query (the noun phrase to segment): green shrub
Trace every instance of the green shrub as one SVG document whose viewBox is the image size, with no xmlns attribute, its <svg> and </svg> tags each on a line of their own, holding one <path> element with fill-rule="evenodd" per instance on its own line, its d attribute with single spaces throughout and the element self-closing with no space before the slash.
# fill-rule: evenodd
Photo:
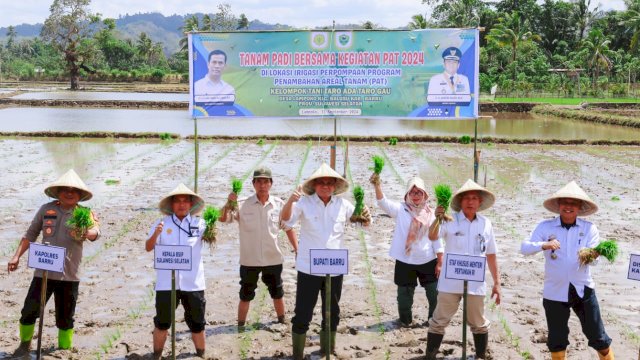
<svg viewBox="0 0 640 360">
<path fill-rule="evenodd" d="M 467 135 L 464 135 L 459 138 L 459 142 L 462 144 L 469 144 L 471 141 L 471 137 Z"/>
</svg>

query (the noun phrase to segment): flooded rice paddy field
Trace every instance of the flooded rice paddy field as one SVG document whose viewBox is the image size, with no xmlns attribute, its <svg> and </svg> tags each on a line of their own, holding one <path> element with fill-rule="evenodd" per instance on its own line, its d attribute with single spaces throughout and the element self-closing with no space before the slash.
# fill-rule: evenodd
<svg viewBox="0 0 640 360">
<path fill-rule="evenodd" d="M 144 251 L 144 241 L 152 221 L 160 216 L 156 203 L 180 182 L 194 186 L 194 144 L 188 141 L 52 139 L 30 138 L 1 138 L 0 143 L 0 251 L 3 261 L 0 282 L 3 310 L 0 316 L 0 358 L 8 358 L 19 342 L 17 320 L 33 271 L 25 267 L 27 256 L 22 257 L 19 270 L 9 276 L 4 268 L 37 208 L 47 200 L 43 188 L 72 166 L 95 194 L 87 204 L 98 214 L 102 228 L 102 239 L 85 245 L 73 351 L 56 350 L 57 339 L 52 300 L 47 307 L 43 337 L 44 358 L 85 359 L 130 359 L 150 356 L 154 309 L 152 254 Z M 493 221 L 499 247 L 503 304 L 486 308 L 491 321 L 490 348 L 494 359 L 549 359 L 545 344 L 546 325 L 542 303 L 543 256 L 525 257 L 519 254 L 520 245 L 539 221 L 552 215 L 540 205 L 545 198 L 574 178 L 600 206 L 600 212 L 588 218 L 598 225 L 602 238 L 618 239 L 623 253 L 614 265 L 602 261 L 593 271 L 605 323 L 618 359 L 636 359 L 640 344 L 639 283 L 626 279 L 630 252 L 640 253 L 640 178 L 640 147 L 622 147 L 481 144 L 480 181 L 497 194 L 496 205 L 485 213 Z M 414 317 L 419 325 L 413 328 L 397 327 L 396 288 L 392 278 L 394 263 L 387 254 L 394 224 L 375 205 L 373 188 L 367 182 L 372 155 L 384 155 L 387 163 L 383 172 L 383 189 L 389 198 L 401 199 L 407 178 L 420 174 L 431 189 L 435 183 L 448 182 L 455 190 L 472 175 L 472 145 L 407 143 L 392 146 L 382 143 L 351 143 L 346 174 L 351 182 L 363 185 L 375 220 L 369 229 L 349 225 L 346 237 L 350 260 L 350 274 L 345 277 L 337 348 L 341 358 L 392 359 L 422 359 L 426 345 L 427 305 L 423 290 L 415 291 Z M 252 330 L 238 334 L 235 317 L 239 291 L 237 225 L 219 225 L 219 243 L 205 258 L 207 309 L 206 341 L 210 359 L 285 359 L 291 355 L 290 327 L 277 324 L 267 290 L 261 285 L 251 306 Z M 250 175 L 255 166 L 266 165 L 274 171 L 273 194 L 284 198 L 323 162 L 329 162 L 329 143 L 268 141 L 262 145 L 247 141 L 200 142 L 198 191 L 209 204 L 224 205 L 232 177 L 245 178 L 243 196 L 251 195 Z M 572 316 L 568 359 L 598 359 L 588 346 L 576 318 Z M 440 357 L 457 360 L 461 355 L 461 311 L 447 330 Z M 295 287 L 294 257 L 283 235 L 282 246 L 286 251 L 284 276 L 287 317 L 292 317 Z M 196 357 L 180 307 L 177 313 L 177 350 L 181 359 Z M 318 360 L 318 335 L 320 315 L 317 307 L 305 353 Z M 344 144 L 338 145 L 337 170 L 344 172 Z M 468 354 L 473 354 L 470 332 Z M 105 184 L 108 179 L 119 181 L 114 185 Z M 171 353 L 169 341 L 164 354 Z"/>
<path fill-rule="evenodd" d="M 44 130 L 56 132 L 92 132 L 96 131 L 133 133 L 140 132 L 165 132 L 188 136 L 194 133 L 194 122 L 185 110 L 150 110 L 32 107 L 0 107 L 0 132 L 40 132 Z M 519 113 L 490 113 L 478 120 L 478 137 L 490 137 L 543 140 L 616 140 L 639 141 L 640 129 Z M 328 136 L 334 133 L 334 118 L 298 119 L 268 118 L 238 118 L 198 119 L 198 134 L 205 136 L 225 135 L 232 136 L 272 136 L 285 135 L 300 137 L 308 135 Z M 474 137 L 474 121 L 381 119 L 339 118 L 336 122 L 337 134 L 345 136 L 457 136 L 468 135 Z"/>
</svg>

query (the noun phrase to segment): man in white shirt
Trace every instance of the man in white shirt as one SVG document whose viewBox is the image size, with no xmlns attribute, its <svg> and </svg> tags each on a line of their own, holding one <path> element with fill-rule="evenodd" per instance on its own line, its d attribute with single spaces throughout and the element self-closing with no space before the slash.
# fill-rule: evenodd
<svg viewBox="0 0 640 360">
<path fill-rule="evenodd" d="M 191 333 L 197 357 L 205 358 L 205 311 L 206 302 L 204 293 L 205 287 L 205 280 L 202 253 L 203 244 L 202 237 L 206 227 L 204 220 L 196 216 L 204 208 L 204 200 L 181 183 L 179 186 L 161 200 L 159 204 L 159 209 L 165 216 L 156 222 L 150 230 L 145 245 L 146 252 L 154 250 L 156 244 L 165 245 L 189 245 L 192 249 L 192 270 L 176 270 L 176 296 L 177 304 L 183 303 L 185 321 Z M 155 289 L 156 295 L 153 340 L 153 359 L 161 359 L 164 346 L 171 323 L 171 270 L 159 270 L 155 271 L 157 276 Z"/>
<path fill-rule="evenodd" d="M 319 293 L 322 299 L 322 329 L 325 329 L 325 301 L 324 296 L 325 276 L 310 275 L 310 249 L 343 249 L 345 227 L 354 211 L 354 206 L 348 201 L 336 195 L 346 192 L 349 186 L 347 181 L 324 162 L 301 187 L 293 193 L 286 203 L 281 213 L 282 219 L 288 227 L 293 227 L 296 222 L 300 221 L 299 251 L 296 259 L 297 280 L 295 314 L 292 320 L 293 359 L 298 360 L 303 360 L 306 336 Z M 335 354 L 335 338 L 340 315 L 339 301 L 341 297 L 343 275 L 331 277 L 331 290 L 330 349 L 325 349 L 326 339 L 325 331 L 321 331 L 321 352 L 329 351 Z M 368 210 L 365 205 L 362 215 L 370 222 L 371 218 Z M 304 192 L 304 197 L 300 192 Z"/>
<path fill-rule="evenodd" d="M 227 60 L 227 56 L 225 52 L 221 50 L 212 50 L 209 55 L 207 64 L 208 72 L 202 79 L 198 80 L 194 83 L 194 93 L 196 102 L 216 101 L 229 102 L 233 102 L 235 99 L 235 88 L 222 80 L 222 74 L 226 66 Z"/>
<path fill-rule="evenodd" d="M 232 218 L 229 206 L 223 207 L 223 213 L 219 221 L 224 222 L 238 221 L 239 225 L 240 259 L 240 300 L 238 306 L 238 330 L 243 332 L 251 301 L 254 299 L 259 276 L 262 272 L 262 280 L 268 289 L 274 305 L 278 322 L 284 324 L 285 318 L 284 292 L 282 278 L 282 274 L 284 258 L 278 243 L 278 236 L 281 230 L 285 230 L 293 250 L 297 253 L 297 239 L 293 229 L 285 227 L 280 218 L 280 213 L 285 201 L 269 194 L 273 183 L 271 169 L 264 167 L 254 169 L 252 182 L 255 194 L 244 200 Z M 228 198 L 230 202 L 238 201 L 237 195 L 232 192 Z"/>
<path fill-rule="evenodd" d="M 497 247 L 492 227 L 491 220 L 477 213 L 492 206 L 495 201 L 495 195 L 470 179 L 452 196 L 451 207 L 455 212 L 452 221 L 442 223 L 438 228 L 437 221 L 432 224 L 429 231 L 429 237 L 432 241 L 442 237 L 445 242 L 445 258 L 448 253 L 478 256 L 486 257 L 487 264 L 493 279 L 493 286 L 490 297 L 495 297 L 495 303 L 499 305 L 501 293 L 499 279 L 500 278 L 497 261 Z M 445 259 L 438 283 L 438 294 L 437 305 L 433 316 L 430 320 L 427 341 L 427 360 L 434 360 L 444 336 L 446 328 L 457 311 L 463 295 L 463 280 L 450 279 L 445 277 L 448 265 Z M 486 292 L 486 280 L 482 282 L 468 282 L 467 308 L 468 322 L 474 339 L 476 358 L 485 358 L 488 342 L 488 330 L 491 322 L 484 316 L 484 300 Z M 444 208 L 438 207 L 436 211 L 436 218 L 444 213 Z"/>
<path fill-rule="evenodd" d="M 584 248 L 595 248 L 599 243 L 599 232 L 595 225 L 577 217 L 591 215 L 597 211 L 598 207 L 576 183 L 572 181 L 543 202 L 544 208 L 560 216 L 539 223 L 529 239 L 524 241 L 521 246 L 521 252 L 525 255 L 533 255 L 543 250 L 545 259 L 545 276 L 543 294 L 543 302 L 548 328 L 547 345 L 553 360 L 564 360 L 566 356 L 566 349 L 569 344 L 569 331 L 568 322 L 572 308 L 581 322 L 583 332 L 588 339 L 588 345 L 596 350 L 600 359 L 614 360 L 613 351 L 610 346 L 612 339 L 606 334 L 595 292 L 595 284 L 590 274 L 591 265 L 579 265 L 578 252 Z"/>
</svg>

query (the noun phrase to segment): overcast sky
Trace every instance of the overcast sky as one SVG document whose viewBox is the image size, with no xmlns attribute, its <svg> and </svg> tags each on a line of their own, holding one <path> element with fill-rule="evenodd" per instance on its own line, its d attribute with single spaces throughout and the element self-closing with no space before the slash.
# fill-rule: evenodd
<svg viewBox="0 0 640 360">
<path fill-rule="evenodd" d="M 215 13 L 219 3 L 230 3 L 232 12 L 236 15 L 244 13 L 249 20 L 259 20 L 266 23 L 279 23 L 301 28 L 331 25 L 333 20 L 340 24 L 360 24 L 367 21 L 389 28 L 405 26 L 414 14 L 424 14 L 428 8 L 419 0 L 223 0 L 219 1 L 203 0 L 91 0 L 91 11 L 99 13 L 106 17 L 116 18 L 120 15 L 150 12 L 159 12 L 165 15 L 196 13 Z M 43 23 L 49 13 L 49 7 L 53 0 L 0 0 L 0 28 L 12 25 Z M 610 0 L 602 1 L 592 0 L 594 4 L 603 3 L 602 8 L 620 10 L 624 8 L 623 0 Z"/>
</svg>

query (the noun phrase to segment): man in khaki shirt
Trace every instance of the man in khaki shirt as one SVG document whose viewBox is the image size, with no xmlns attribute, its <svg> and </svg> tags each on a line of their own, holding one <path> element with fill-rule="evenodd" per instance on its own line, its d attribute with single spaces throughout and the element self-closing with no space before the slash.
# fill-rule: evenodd
<svg viewBox="0 0 640 360">
<path fill-rule="evenodd" d="M 238 221 L 239 225 L 240 255 L 240 282 L 241 288 L 239 293 L 240 299 L 238 307 L 238 326 L 241 331 L 244 327 L 251 300 L 255 297 L 255 291 L 260 273 L 262 273 L 262 280 L 268 288 L 271 297 L 273 301 L 279 323 L 285 323 L 284 293 L 281 274 L 283 269 L 284 258 L 278 243 L 278 234 L 281 229 L 285 230 L 293 249 L 297 253 L 297 239 L 295 233 L 292 229 L 285 229 L 280 219 L 280 212 L 284 204 L 282 200 L 269 194 L 273 182 L 270 168 L 262 167 L 254 170 L 252 183 L 256 193 L 242 202 L 238 212 L 232 214 L 229 207 L 225 205 L 220 221 L 227 222 Z M 228 198 L 230 202 L 237 201 L 237 194 L 231 193 Z"/>
</svg>

